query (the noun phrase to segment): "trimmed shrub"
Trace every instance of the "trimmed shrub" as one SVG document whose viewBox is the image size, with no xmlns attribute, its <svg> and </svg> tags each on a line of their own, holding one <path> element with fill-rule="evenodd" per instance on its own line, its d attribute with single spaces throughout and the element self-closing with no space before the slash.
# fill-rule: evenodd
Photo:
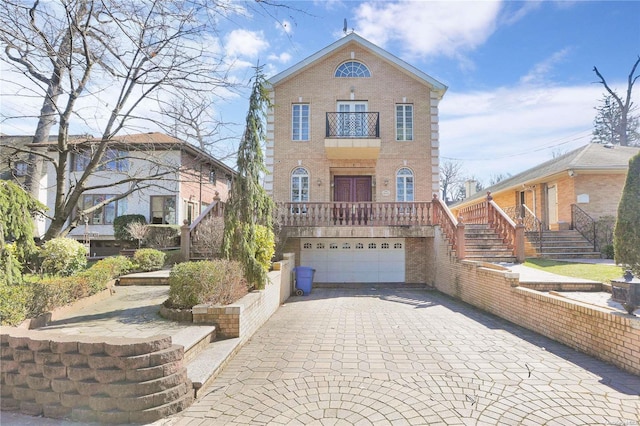
<svg viewBox="0 0 640 426">
<path fill-rule="evenodd" d="M 129 224 L 134 222 L 146 224 L 146 219 L 143 215 L 137 214 L 132 214 L 128 215 L 124 215 L 116 217 L 113 222 L 114 234 L 115 239 L 119 240 L 128 241 L 134 241 L 136 240 L 129 232 L 127 228 Z"/>
<path fill-rule="evenodd" d="M 239 262 L 224 260 L 214 260 L 212 261 L 187 262 L 176 265 L 171 271 L 169 281 L 169 297 L 164 305 L 170 308 L 189 309 L 198 304 L 206 304 L 225 305 L 235 301 L 247 293 L 247 283 L 243 276 L 242 267 Z"/>
<path fill-rule="evenodd" d="M 124 256 L 114 256 L 105 258 L 99 261 L 90 268 L 89 271 L 93 270 L 104 269 L 108 273 L 110 277 L 109 279 L 117 277 L 126 274 L 131 271 L 134 267 L 133 262 L 128 258 Z"/>
<path fill-rule="evenodd" d="M 56 238 L 45 242 L 39 255 L 42 259 L 41 267 L 44 273 L 63 276 L 69 276 L 85 268 L 87 264 L 87 251 L 83 244 L 75 240 L 68 238 Z"/>
<path fill-rule="evenodd" d="M 29 304 L 32 299 L 31 286 L 19 284 L 17 285 L 12 285 L 0 279 L 0 324 L 14 326 L 19 324 L 27 318 L 29 311 Z"/>
<path fill-rule="evenodd" d="M 166 255 L 162 252 L 158 250 L 149 248 L 136 250 L 133 256 L 133 263 L 137 270 L 146 271 L 152 271 L 161 269 L 163 267 Z"/>
</svg>

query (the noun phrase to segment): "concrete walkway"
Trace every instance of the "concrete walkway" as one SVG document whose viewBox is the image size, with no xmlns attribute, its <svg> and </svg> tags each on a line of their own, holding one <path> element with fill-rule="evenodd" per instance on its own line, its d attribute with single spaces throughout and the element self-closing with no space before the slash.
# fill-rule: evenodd
<svg viewBox="0 0 640 426">
<path fill-rule="evenodd" d="M 469 425 L 614 424 L 637 425 L 640 418 L 640 378 L 432 291 L 415 289 L 378 288 L 372 286 L 359 289 L 315 288 L 310 296 L 294 297 L 275 314 L 238 353 L 211 386 L 194 405 L 176 416 L 158 421 L 155 425 L 174 426 L 270 424 L 311 425 L 338 424 L 428 424 Z"/>
</svg>

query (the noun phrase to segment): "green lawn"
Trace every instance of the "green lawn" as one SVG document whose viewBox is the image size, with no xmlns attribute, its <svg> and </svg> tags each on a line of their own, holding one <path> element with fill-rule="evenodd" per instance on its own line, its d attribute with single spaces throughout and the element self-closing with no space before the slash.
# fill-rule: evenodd
<svg viewBox="0 0 640 426">
<path fill-rule="evenodd" d="M 624 271 L 621 267 L 608 265 L 579 263 L 563 262 L 550 259 L 534 258 L 528 258 L 523 265 L 560 275 L 587 279 L 607 283 L 614 279 L 622 277 Z"/>
</svg>

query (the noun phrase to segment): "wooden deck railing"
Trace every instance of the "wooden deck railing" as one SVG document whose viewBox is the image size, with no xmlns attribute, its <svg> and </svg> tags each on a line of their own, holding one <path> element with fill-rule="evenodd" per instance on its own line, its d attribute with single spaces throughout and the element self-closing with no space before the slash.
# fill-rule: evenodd
<svg viewBox="0 0 640 426">
<path fill-rule="evenodd" d="M 283 227 L 335 226 L 415 226 L 432 225 L 432 202 L 359 202 L 355 203 L 335 202 L 311 202 L 299 203 L 285 202 L 276 204 L 278 210 L 277 217 Z"/>
</svg>

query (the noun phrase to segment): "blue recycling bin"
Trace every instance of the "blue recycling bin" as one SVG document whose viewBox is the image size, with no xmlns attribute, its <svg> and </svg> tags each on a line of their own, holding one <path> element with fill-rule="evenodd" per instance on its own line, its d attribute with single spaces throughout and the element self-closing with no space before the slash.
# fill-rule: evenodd
<svg viewBox="0 0 640 426">
<path fill-rule="evenodd" d="M 294 268 L 296 280 L 296 294 L 299 295 L 301 291 L 303 295 L 309 295 L 312 289 L 313 276 L 315 271 L 315 269 L 308 267 L 303 266 L 299 266 Z"/>
</svg>

